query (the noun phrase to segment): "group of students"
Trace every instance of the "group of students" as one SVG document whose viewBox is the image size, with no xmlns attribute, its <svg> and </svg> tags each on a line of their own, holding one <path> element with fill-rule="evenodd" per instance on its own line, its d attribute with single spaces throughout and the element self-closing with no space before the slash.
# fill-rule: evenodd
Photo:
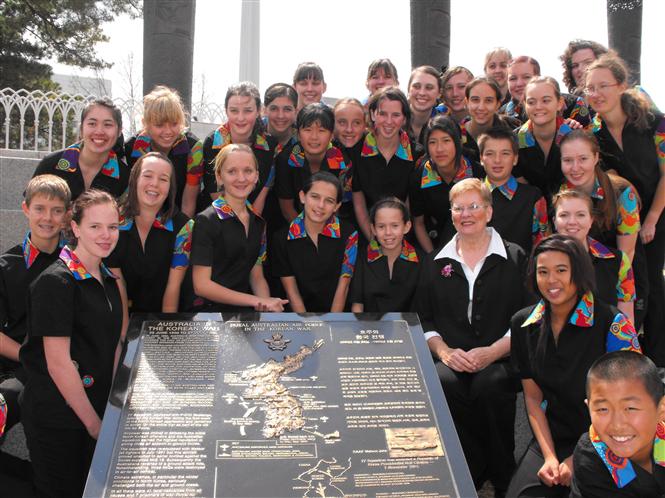
<svg viewBox="0 0 665 498">
<path fill-rule="evenodd" d="M 186 129 L 186 114 L 177 92 L 160 86 L 145 96 L 142 132 L 124 142 L 120 112 L 109 100 L 92 101 L 82 113 L 79 142 L 43 158 L 26 190 L 23 205 L 30 229 L 23 243 L 0 256 L 0 398 L 0 417 L 24 424 L 38 494 L 69 497 L 82 492 L 108 394 L 122 349 L 129 313 L 193 311 L 418 312 L 476 487 L 490 479 L 498 496 L 565 496 L 572 490 L 585 496 L 607 496 L 608 491 L 643 497 L 643 489 L 665 491 L 660 470 L 633 441 L 643 436 L 597 424 L 585 435 L 591 420 L 627 420 L 646 406 L 660 417 L 662 392 L 653 387 L 654 364 L 635 353 L 602 356 L 617 350 L 643 351 L 659 366 L 665 366 L 663 268 L 665 253 L 665 120 L 643 90 L 630 88 L 628 71 L 616 54 L 593 42 L 574 41 L 562 56 L 569 95 L 528 56 L 515 57 L 502 47 L 486 54 L 485 76 L 475 77 L 462 66 L 440 73 L 431 65 L 412 70 L 406 95 L 398 87 L 397 69 L 387 58 L 374 61 L 367 70 L 368 99 L 343 98 L 331 108 L 320 102 L 326 87 L 321 67 L 307 62 L 297 67 L 292 84 L 271 84 L 262 100 L 256 85 L 245 81 L 229 88 L 224 102 L 227 120 L 201 141 Z M 534 438 L 518 466 L 513 458 L 516 393 L 522 388 Z M 606 385 L 624 382 L 643 387 L 648 396 L 620 398 Z M 650 419 L 638 429 L 665 435 L 665 430 Z M 600 462 L 610 470 L 606 475 L 584 476 Z"/>
</svg>

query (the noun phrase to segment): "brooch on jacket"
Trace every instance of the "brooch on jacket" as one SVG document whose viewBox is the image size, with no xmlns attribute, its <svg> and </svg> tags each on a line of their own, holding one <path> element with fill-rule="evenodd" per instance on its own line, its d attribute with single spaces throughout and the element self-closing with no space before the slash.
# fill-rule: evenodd
<svg viewBox="0 0 665 498">
<path fill-rule="evenodd" d="M 452 275 L 453 271 L 452 266 L 451 264 L 448 264 L 444 266 L 441 271 L 441 275 L 446 278 L 448 278 Z"/>
</svg>

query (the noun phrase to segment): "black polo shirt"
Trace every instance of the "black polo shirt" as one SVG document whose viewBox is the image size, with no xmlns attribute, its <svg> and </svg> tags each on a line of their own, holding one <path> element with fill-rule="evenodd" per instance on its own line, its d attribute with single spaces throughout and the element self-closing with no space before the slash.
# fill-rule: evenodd
<svg viewBox="0 0 665 498">
<path fill-rule="evenodd" d="M 318 247 L 314 245 L 305 228 L 303 212 L 290 225 L 276 232 L 272 242 L 271 255 L 271 268 L 276 277 L 295 277 L 298 288 L 307 312 L 325 312 L 330 311 L 340 278 L 352 278 L 356 264 L 358 240 L 358 233 L 350 223 L 333 216 L 318 236 Z"/>
<path fill-rule="evenodd" d="M 203 142 L 203 189 L 201 195 L 200 206 L 208 206 L 211 199 L 210 195 L 218 191 L 214 170 L 215 158 L 221 149 L 232 142 L 230 130 L 226 122 L 208 135 Z M 262 188 L 268 184 L 274 160 L 274 155 L 277 142 L 273 137 L 264 133 L 258 133 L 251 147 L 259 166 L 259 180 L 254 190 L 249 197 L 249 201 L 253 202 L 260 193 Z"/>
<path fill-rule="evenodd" d="M 557 131 L 553 139 L 547 159 L 532 132 L 532 126 L 530 120 L 521 126 L 517 132 L 519 147 L 518 163 L 513 170 L 513 174 L 516 178 L 523 177 L 532 185 L 538 187 L 543 193 L 549 206 L 551 202 L 551 195 L 557 192 L 564 178 L 561 169 L 561 156 L 559 144 L 563 137 L 572 130 L 561 118 L 557 118 Z"/>
<path fill-rule="evenodd" d="M 665 467 L 661 464 L 656 463 L 655 452 L 652 461 L 652 467 L 653 473 L 649 473 L 638 464 L 615 455 L 607 456 L 606 452 L 611 452 L 603 442 L 596 436 L 592 442 L 589 433 L 584 433 L 580 438 L 575 448 L 573 459 L 574 470 L 571 485 L 571 498 L 601 498 L 614 497 L 637 498 L 662 498 L 665 494 Z M 657 431 L 665 434 L 665 427 L 662 421 Z"/>
<path fill-rule="evenodd" d="M 76 143 L 65 149 L 51 153 L 42 159 L 34 172 L 33 177 L 44 174 L 53 174 L 62 178 L 66 181 L 71 191 L 72 201 L 76 199 L 85 190 L 83 176 L 78 165 L 79 155 L 83 143 Z M 91 183 L 90 188 L 103 190 L 108 192 L 117 199 L 127 190 L 130 170 L 123 158 L 118 157 L 115 151 L 111 150 L 106 162 Z"/>
<path fill-rule="evenodd" d="M 614 307 L 604 303 L 589 293 L 583 296 L 560 333 L 556 345 L 552 334 L 546 306 L 542 300 L 536 305 L 525 308 L 514 315 L 511 321 L 511 360 L 519 378 L 533 380 L 541 390 L 547 404 L 545 412 L 559 461 L 571 455 L 579 437 L 588 427 L 590 423 L 587 407 L 584 402 L 586 397 L 585 386 L 587 372 L 594 361 L 607 352 L 623 349 L 639 350 L 639 343 L 632 324 Z"/>
<path fill-rule="evenodd" d="M 0 257 L 0 331 L 18 343 L 22 343 L 26 335 L 27 330 L 26 313 L 27 295 L 29 286 L 36 277 L 46 268 L 58 258 L 61 247 L 57 248 L 53 253 L 45 253 L 40 251 L 32 244 L 29 232 L 25 237 L 23 243 L 11 248 Z M 15 371 L 21 364 L 0 356 L 0 373 Z"/>
<path fill-rule="evenodd" d="M 186 184 L 199 186 L 203 172 L 203 161 L 202 144 L 195 135 L 187 131 L 178 138 L 168 153 L 168 157 L 174 166 L 177 189 L 175 203 L 179 208 L 182 204 L 182 196 Z M 140 157 L 152 151 L 151 136 L 144 132 L 129 139 L 125 146 L 125 156 L 130 167 L 133 167 Z"/>
<path fill-rule="evenodd" d="M 424 216 L 427 229 L 434 235 L 433 242 L 435 247 L 447 243 L 456 232 L 451 220 L 449 194 L 451 189 L 457 182 L 469 178 L 484 178 L 484 171 L 482 167 L 462 156 L 456 176 L 449 184 L 440 176 L 436 167 L 426 156 L 412 173 L 409 180 L 409 200 L 412 217 Z"/>
<path fill-rule="evenodd" d="M 620 175 L 632 183 L 639 193 L 642 203 L 641 214 L 643 220 L 649 210 L 655 196 L 660 175 L 659 159 L 655 141 L 659 136 L 661 152 L 665 153 L 665 116 L 659 112 L 653 112 L 654 118 L 649 121 L 649 128 L 642 131 L 638 130 L 635 126 L 627 122 L 622 131 L 622 150 L 618 145 L 605 125 L 600 115 L 596 115 L 592 124 L 592 129 L 600 144 L 601 154 L 603 160 L 601 164 L 604 169 L 614 169 Z"/>
<path fill-rule="evenodd" d="M 308 160 L 301 145 L 297 143 L 291 147 L 283 150 L 276 158 L 276 176 L 274 190 L 279 199 L 292 200 L 295 212 L 301 212 L 304 208 L 299 198 L 299 192 L 303 189 L 303 185 L 312 175 Z M 354 220 L 352 200 L 352 180 L 353 168 L 350 158 L 339 148 L 330 143 L 319 171 L 327 171 L 340 179 L 344 188 L 343 200 L 339 212 L 340 217 L 350 221 Z"/>
<path fill-rule="evenodd" d="M 472 300 L 469 299 L 469 283 L 460 262 L 448 256 L 456 239 L 451 240 L 438 254 L 432 252 L 424 259 L 416 301 L 416 307 L 425 332 L 438 332 L 449 347 L 469 350 L 478 347 L 489 346 L 506 335 L 508 330 L 511 316 L 524 305 L 524 281 L 525 255 L 521 248 L 515 244 L 502 240 L 495 231 L 492 235 L 494 244 L 490 244 L 489 252 L 478 272 L 473 288 Z"/>
<path fill-rule="evenodd" d="M 530 254 L 533 246 L 550 234 L 550 230 L 547 212 L 547 205 L 542 193 L 538 188 L 531 185 L 521 184 L 512 175 L 504 185 L 494 186 L 487 176 L 484 181 L 492 193 L 492 201 L 493 213 L 490 225 L 494 227 L 504 239 L 517 244 L 524 250 L 526 254 Z"/>
<path fill-rule="evenodd" d="M 387 196 L 394 196 L 406 202 L 408 194 L 409 179 L 414 169 L 416 161 L 421 154 L 421 148 L 416 149 L 416 144 L 410 141 L 406 132 L 400 131 L 400 143 L 396 152 L 388 163 L 378 150 L 375 136 L 371 132 L 366 135 L 360 156 L 353 169 L 353 192 L 363 192 L 368 210 L 380 199 Z"/>
<path fill-rule="evenodd" d="M 373 238 L 368 245 L 360 251 L 351 285 L 351 302 L 363 304 L 365 312 L 403 312 L 412 311 L 420 273 L 421 262 L 425 256 L 404 239 L 401 254 L 393 264 L 392 277 L 389 273 L 388 260 L 384 255 L 378 242 Z"/>
<path fill-rule="evenodd" d="M 120 236 L 115 249 L 105 262 L 111 268 L 120 268 L 126 284 L 131 312 L 161 312 L 162 302 L 171 268 L 188 268 L 194 222 L 182 213 L 177 213 L 171 220 L 164 220 L 160 217 L 156 218 L 146 238 L 143 248 L 138 231 L 133 219 L 123 219 L 120 228 Z M 183 293 L 181 288 L 181 309 L 187 309 L 187 297 L 191 300 L 191 291 Z M 187 290 L 191 283 L 183 282 L 183 289 Z"/>
<path fill-rule="evenodd" d="M 88 398 L 99 417 L 103 416 L 112 381 L 115 353 L 122 327 L 123 313 L 120 295 L 115 277 L 102 265 L 102 284 L 89 274 L 73 252 L 65 245 L 58 259 L 38 276 L 30 287 L 27 307 L 28 323 L 27 339 L 20 351 L 20 359 L 26 370 L 28 380 L 24 391 L 23 414 L 42 427 L 83 428 L 83 424 L 65 401 L 48 372 L 43 345 L 43 337 L 70 337 L 70 355 L 76 365 Z"/>
<path fill-rule="evenodd" d="M 207 208 L 196 216 L 193 232 L 190 264 L 211 267 L 211 281 L 238 292 L 252 294 L 249 277 L 251 271 L 256 264 L 263 264 L 266 257 L 266 225 L 264 220 L 253 212 L 248 202 L 250 219 L 248 233 L 245 232 L 245 227 L 221 195 Z M 216 303 L 206 300 L 205 311 L 236 311 L 242 308 L 222 303 Z"/>
</svg>

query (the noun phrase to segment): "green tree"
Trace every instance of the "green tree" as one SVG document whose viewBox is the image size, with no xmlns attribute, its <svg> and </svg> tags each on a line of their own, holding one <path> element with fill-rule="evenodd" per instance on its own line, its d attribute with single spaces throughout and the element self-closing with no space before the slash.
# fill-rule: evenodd
<svg viewBox="0 0 665 498">
<path fill-rule="evenodd" d="M 61 63 L 80 67 L 97 68 L 110 68 L 110 64 L 98 57 L 95 50 L 97 43 L 107 41 L 108 37 L 102 30 L 102 24 L 112 21 L 117 15 L 128 14 L 136 18 L 141 12 L 141 0 L 1 0 L 0 5 L 0 78 L 0 88 L 53 89 L 54 85 L 50 80 L 52 71 L 50 66 L 40 61 L 51 57 Z"/>
</svg>

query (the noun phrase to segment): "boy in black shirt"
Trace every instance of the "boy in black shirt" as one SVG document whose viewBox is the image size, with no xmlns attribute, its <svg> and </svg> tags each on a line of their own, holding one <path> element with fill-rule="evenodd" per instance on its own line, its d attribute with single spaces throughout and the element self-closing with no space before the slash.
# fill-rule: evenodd
<svg viewBox="0 0 665 498">
<path fill-rule="evenodd" d="M 587 402 L 592 423 L 588 433 L 583 434 L 576 446 L 573 459 L 574 472 L 570 496 L 587 498 L 615 496 L 636 497 L 661 497 L 665 492 L 665 401 L 663 397 L 663 386 L 656 367 L 649 358 L 638 353 L 627 351 L 618 351 L 603 356 L 592 365 L 587 376 Z"/>
</svg>

